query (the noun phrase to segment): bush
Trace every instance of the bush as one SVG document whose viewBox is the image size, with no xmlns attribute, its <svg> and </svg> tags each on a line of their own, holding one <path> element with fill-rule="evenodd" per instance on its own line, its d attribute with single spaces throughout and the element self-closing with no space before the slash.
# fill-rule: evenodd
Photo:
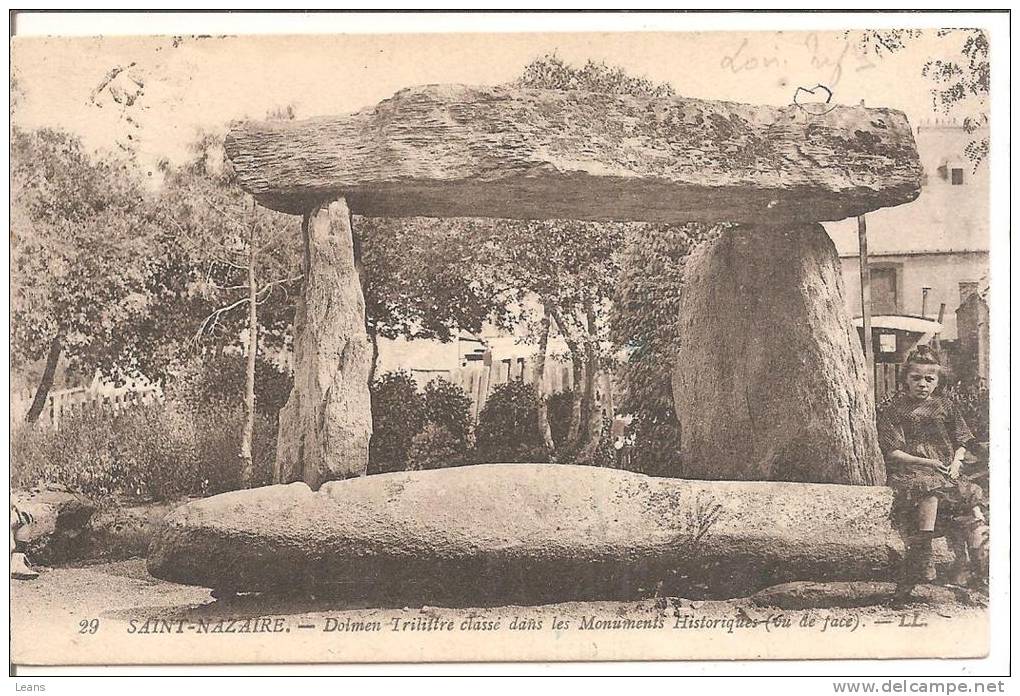
<svg viewBox="0 0 1020 696">
<path fill-rule="evenodd" d="M 446 427 L 431 422 L 426 424 L 421 432 L 414 436 L 409 453 L 408 470 L 419 470 L 445 468 L 465 464 L 466 449 L 463 442 L 451 433 Z"/>
<path fill-rule="evenodd" d="M 630 447 L 629 470 L 653 476 L 668 477 L 683 477 L 682 464 L 680 456 L 680 435 L 679 424 L 672 407 L 661 410 L 642 409 L 637 412 L 628 429 L 628 435 L 633 436 L 633 443 Z"/>
<path fill-rule="evenodd" d="M 102 501 L 113 496 L 128 496 L 160 501 L 238 489 L 240 469 L 239 449 L 244 414 L 240 404 L 214 402 L 196 410 L 176 402 L 135 407 L 117 414 L 102 408 L 64 416 L 58 431 L 26 427 L 15 432 L 12 438 L 12 486 L 29 487 L 40 482 L 61 482 L 70 490 Z M 258 414 L 256 419 L 253 449 L 255 456 L 255 486 L 269 483 L 275 452 L 276 426 L 266 415 Z"/>
<path fill-rule="evenodd" d="M 945 390 L 945 395 L 956 407 L 978 441 L 989 441 L 989 390 L 982 380 L 976 379 L 967 379 L 948 385 Z"/>
<path fill-rule="evenodd" d="M 534 386 L 518 380 L 498 385 L 488 398 L 480 414 L 476 432 L 475 461 L 484 462 L 545 462 L 550 460 L 550 452 L 546 451 L 538 425 L 538 395 Z"/>
<path fill-rule="evenodd" d="M 461 458 L 466 454 L 472 443 L 471 400 L 463 388 L 444 379 L 431 381 L 426 387 L 424 393 L 424 415 L 426 423 L 445 429 L 453 440 L 455 449 Z"/>
<path fill-rule="evenodd" d="M 168 400 L 184 404 L 194 409 L 222 403 L 244 403 L 246 360 L 242 354 L 225 354 L 221 356 L 200 356 L 183 366 L 168 383 L 165 390 Z M 288 399 L 293 382 L 292 376 L 261 356 L 257 356 L 255 381 L 256 411 L 274 419 Z"/>
<path fill-rule="evenodd" d="M 551 434 L 556 448 L 557 454 L 561 456 L 567 450 L 567 439 L 572 412 L 573 398 L 574 394 L 572 389 L 567 389 L 547 396 L 547 410 Z"/>
<path fill-rule="evenodd" d="M 425 402 L 410 374 L 398 371 L 386 373 L 370 386 L 373 424 L 373 432 L 369 449 L 369 473 L 379 473 L 408 470 L 411 447 L 415 437 L 423 428 L 425 421 Z"/>
<path fill-rule="evenodd" d="M 111 445 L 115 440 L 114 421 L 110 414 L 100 411 L 88 411 L 64 416 L 59 432 L 36 426 L 24 426 L 12 433 L 11 452 L 11 478 L 13 487 L 26 488 L 41 482 L 55 482 L 65 484 L 70 490 L 99 498 L 109 495 L 124 483 L 122 468 Z"/>
</svg>

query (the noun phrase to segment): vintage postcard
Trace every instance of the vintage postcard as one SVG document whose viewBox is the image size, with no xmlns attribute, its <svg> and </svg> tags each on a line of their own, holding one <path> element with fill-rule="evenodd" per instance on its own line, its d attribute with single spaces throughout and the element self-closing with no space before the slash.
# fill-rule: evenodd
<svg viewBox="0 0 1020 696">
<path fill-rule="evenodd" d="M 915 658 L 982 658 L 990 653 L 996 560 L 1008 551 L 1008 527 L 998 527 L 1009 459 L 988 395 L 1009 381 L 996 362 L 990 327 L 1008 304 L 992 290 L 991 259 L 1008 241 L 989 213 L 995 160 L 1006 147 L 990 129 L 993 41 L 984 26 L 905 23 L 808 31 L 772 17 L 762 30 L 387 33 L 384 15 L 375 33 L 21 36 L 11 39 L 10 221 L 11 665 Z"/>
</svg>

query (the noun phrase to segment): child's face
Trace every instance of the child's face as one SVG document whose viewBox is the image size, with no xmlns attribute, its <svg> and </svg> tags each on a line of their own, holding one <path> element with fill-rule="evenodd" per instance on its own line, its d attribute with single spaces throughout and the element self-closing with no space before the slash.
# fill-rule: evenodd
<svg viewBox="0 0 1020 696">
<path fill-rule="evenodd" d="M 911 364 L 908 372 L 906 376 L 906 384 L 909 395 L 916 399 L 926 399 L 932 395 L 939 382 L 939 373 L 940 369 L 938 365 Z"/>
</svg>

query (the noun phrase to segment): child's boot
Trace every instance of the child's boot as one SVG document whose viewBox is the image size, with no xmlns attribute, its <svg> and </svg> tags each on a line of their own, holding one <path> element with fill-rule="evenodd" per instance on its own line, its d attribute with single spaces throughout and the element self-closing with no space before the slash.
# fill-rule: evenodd
<svg viewBox="0 0 1020 696">
<path fill-rule="evenodd" d="M 916 585 L 930 582 L 935 578 L 934 558 L 931 533 L 923 533 L 907 538 L 907 546 L 893 599 L 897 604 L 907 601 Z"/>
<path fill-rule="evenodd" d="M 971 576 L 969 584 L 973 587 L 987 588 L 989 576 L 989 527 L 982 521 L 972 527 L 968 540 Z"/>
<path fill-rule="evenodd" d="M 948 544 L 954 555 L 954 559 L 947 572 L 945 583 L 962 587 L 969 585 L 971 578 L 971 558 L 966 537 L 965 538 L 955 534 L 947 536 Z"/>
</svg>

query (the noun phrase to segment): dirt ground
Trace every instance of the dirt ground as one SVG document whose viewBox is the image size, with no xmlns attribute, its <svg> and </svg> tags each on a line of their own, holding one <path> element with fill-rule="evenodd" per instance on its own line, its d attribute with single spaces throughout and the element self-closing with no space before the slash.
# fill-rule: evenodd
<svg viewBox="0 0 1020 696">
<path fill-rule="evenodd" d="M 309 597 L 242 596 L 218 601 L 206 589 L 168 583 L 147 575 L 144 558 L 125 561 L 48 569 L 33 581 L 12 581 L 12 651 L 15 664 L 105 664 L 169 662 L 255 662 L 269 659 L 310 662 L 529 659 L 655 659 L 711 657 L 826 657 L 869 656 L 873 652 L 905 656 L 943 655 L 978 656 L 987 649 L 987 614 L 984 607 L 955 602 L 921 603 L 893 611 L 886 606 L 801 610 L 782 610 L 757 606 L 747 600 L 705 601 L 653 598 L 627 602 L 576 602 L 535 606 L 449 607 L 391 606 Z"/>
</svg>

